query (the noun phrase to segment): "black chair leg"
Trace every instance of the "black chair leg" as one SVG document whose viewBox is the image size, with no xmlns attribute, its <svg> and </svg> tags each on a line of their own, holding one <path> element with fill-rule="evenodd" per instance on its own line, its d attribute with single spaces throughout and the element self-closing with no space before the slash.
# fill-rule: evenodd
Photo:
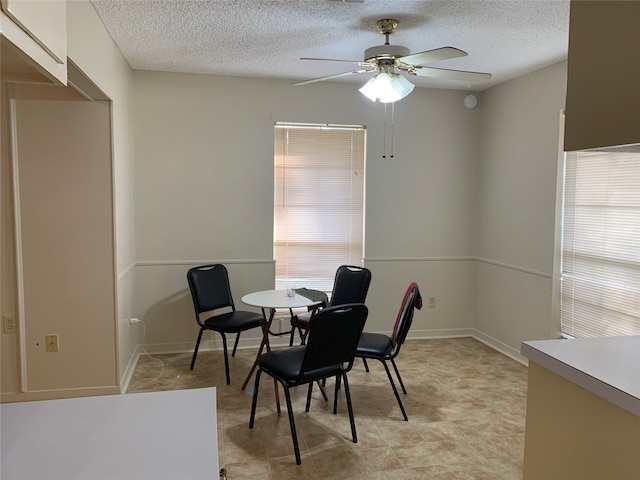
<svg viewBox="0 0 640 480">
<path fill-rule="evenodd" d="M 263 370 L 259 369 L 256 374 L 254 385 L 254 389 L 252 403 L 250 418 L 249 427 L 251 429 L 253 429 L 255 417 L 259 387 L 260 377 Z"/>
<path fill-rule="evenodd" d="M 298 442 L 291 401 L 289 389 L 286 385 L 281 382 L 284 390 L 287 407 L 288 414 L 292 439 L 294 447 L 294 452 L 296 460 L 296 464 L 299 465 L 301 464 L 301 460 Z"/>
<path fill-rule="evenodd" d="M 337 374 L 335 383 L 334 400 L 334 406 L 333 413 L 336 414 L 337 412 L 337 404 L 338 392 L 340 389 L 341 380 L 341 376 Z"/>
<path fill-rule="evenodd" d="M 291 330 L 290 337 L 289 346 L 293 346 L 293 343 L 296 331 L 298 332 L 301 340 L 301 343 L 304 344 L 305 336 L 301 326 L 298 324 L 297 317 L 292 316 L 291 319 Z"/>
<path fill-rule="evenodd" d="M 352 436 L 353 443 L 357 443 L 357 437 L 355 424 L 352 404 L 350 395 L 350 391 L 349 387 L 346 373 L 343 373 L 342 376 L 344 380 L 344 388 L 346 397 L 349 416 L 351 428 Z"/>
<path fill-rule="evenodd" d="M 204 329 L 201 328 L 198 335 L 197 340 L 192 358 L 191 364 L 190 366 L 190 370 L 193 370 L 195 363 L 199 347 L 199 346 Z"/>
<path fill-rule="evenodd" d="M 230 383 L 230 374 L 228 356 L 226 335 L 222 332 L 220 332 L 222 338 L 223 344 L 224 360 L 225 364 L 226 382 L 228 386 Z"/>
<path fill-rule="evenodd" d="M 236 336 L 232 353 L 232 357 L 235 357 L 235 355 L 239 340 L 241 333 L 242 332 L 238 332 Z"/>
<path fill-rule="evenodd" d="M 404 420 L 408 422 L 408 418 L 403 405 L 394 381 L 391 374 L 386 362 L 384 360 L 380 360 L 384 367 L 391 385 L 395 396 L 402 413 Z"/>
<path fill-rule="evenodd" d="M 369 368 L 367 362 L 365 358 L 362 358 L 365 369 L 365 370 L 368 374 L 369 371 Z"/>
<path fill-rule="evenodd" d="M 391 362 L 393 366 L 398 379 L 403 392 L 406 396 L 407 392 L 406 389 L 404 385 L 400 374 L 395 362 L 393 358 L 391 358 Z"/>
<path fill-rule="evenodd" d="M 307 397 L 306 403 L 305 412 L 309 412 L 310 407 L 311 395 L 312 397 L 313 383 L 315 382 L 309 382 Z"/>
<path fill-rule="evenodd" d="M 291 328 L 289 346 L 293 346 L 293 343 L 297 325 L 298 325 L 298 316 L 293 314 L 292 309 L 289 309 L 290 315 L 290 324 Z"/>
</svg>

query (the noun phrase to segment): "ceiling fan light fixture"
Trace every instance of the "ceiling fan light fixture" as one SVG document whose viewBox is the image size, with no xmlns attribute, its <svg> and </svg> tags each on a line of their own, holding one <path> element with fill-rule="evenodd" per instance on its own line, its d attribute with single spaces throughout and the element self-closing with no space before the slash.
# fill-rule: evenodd
<svg viewBox="0 0 640 480">
<path fill-rule="evenodd" d="M 380 91 L 385 89 L 384 88 L 383 84 L 387 83 L 390 87 L 390 83 L 386 78 L 382 79 L 381 76 L 384 75 L 388 78 L 388 74 L 379 74 L 369 79 L 368 82 L 359 89 L 360 92 L 372 101 L 375 102 L 380 96 Z"/>
<path fill-rule="evenodd" d="M 394 91 L 398 96 L 397 100 L 403 99 L 411 93 L 414 89 L 414 85 L 403 76 L 395 73 L 392 77 L 392 87 Z"/>
<path fill-rule="evenodd" d="M 364 86 L 359 89 L 361 93 L 374 102 L 378 100 L 382 103 L 391 103 L 400 100 L 410 94 L 414 90 L 414 85 L 405 78 L 399 74 L 382 72 L 369 80 Z"/>
</svg>

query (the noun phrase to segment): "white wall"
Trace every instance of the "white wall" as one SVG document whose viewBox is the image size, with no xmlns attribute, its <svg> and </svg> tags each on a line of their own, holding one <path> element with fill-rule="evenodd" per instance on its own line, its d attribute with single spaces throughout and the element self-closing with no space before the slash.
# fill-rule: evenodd
<svg viewBox="0 0 640 480">
<path fill-rule="evenodd" d="M 474 327 L 482 339 L 508 353 L 518 355 L 521 341 L 553 338 L 559 336 L 559 326 L 552 322 L 551 303 L 558 162 L 560 158 L 560 112 L 564 107 L 566 84 L 566 62 L 562 62 L 495 87 L 485 92 L 482 125 L 482 163 L 478 180 L 481 194 L 477 212 L 477 255 L 479 259 L 476 278 L 477 294 Z"/>
<path fill-rule="evenodd" d="M 117 327 L 118 373 L 121 382 L 137 344 L 142 343 L 142 335 L 128 324 L 128 318 L 132 316 L 134 286 L 135 242 L 134 232 L 132 132 L 131 115 L 132 71 L 104 27 L 89 0 L 74 0 L 67 3 L 67 24 L 68 58 L 112 101 L 112 150 L 114 183 L 117 289 L 118 316 Z"/>
<path fill-rule="evenodd" d="M 135 193 L 137 253 L 136 314 L 145 321 L 147 341 L 162 350 L 192 349 L 197 332 L 185 276 L 189 266 L 216 260 L 228 265 L 237 306 L 244 292 L 273 288 L 272 240 L 273 170 L 273 125 L 275 121 L 355 124 L 367 124 L 366 207 L 366 264 L 374 273 L 367 304 L 371 307 L 368 330 L 389 331 L 405 289 L 413 279 L 420 284 L 424 295 L 437 295 L 439 307 L 417 313 L 413 333 L 421 336 L 471 333 L 472 313 L 473 216 L 477 196 L 478 140 L 480 110 L 466 110 L 462 101 L 467 92 L 419 89 L 395 106 L 394 158 L 383 159 L 384 108 L 359 95 L 356 84 L 325 83 L 293 87 L 289 81 L 146 72 L 134 73 Z M 256 345 L 258 332 L 246 332 L 244 345 Z"/>
<path fill-rule="evenodd" d="M 192 265 L 217 260 L 244 272 L 232 280 L 236 301 L 248 291 L 272 288 L 272 125 L 276 121 L 363 124 L 368 126 L 366 196 L 366 227 L 365 264 L 374 272 L 367 303 L 371 309 L 368 330 L 387 331 L 406 285 L 413 279 L 420 284 L 423 296 L 437 296 L 437 308 L 419 311 L 410 335 L 414 337 L 472 335 L 517 358 L 522 340 L 554 337 L 558 331 L 551 318 L 551 296 L 560 111 L 564 108 L 566 65 L 565 61 L 490 89 L 482 94 L 477 109 L 466 110 L 461 103 L 467 92 L 418 89 L 396 107 L 395 158 L 382 159 L 383 106 L 370 103 L 357 93 L 357 86 L 330 82 L 293 88 L 288 81 L 142 72 L 135 72 L 134 124 L 136 129 L 136 207 L 139 271 L 137 314 L 147 321 L 148 342 L 166 350 L 190 348 L 197 331 L 183 274 Z M 244 345 L 254 345 L 258 338 L 247 334 Z M 210 341 L 204 347 L 219 346 Z"/>
</svg>

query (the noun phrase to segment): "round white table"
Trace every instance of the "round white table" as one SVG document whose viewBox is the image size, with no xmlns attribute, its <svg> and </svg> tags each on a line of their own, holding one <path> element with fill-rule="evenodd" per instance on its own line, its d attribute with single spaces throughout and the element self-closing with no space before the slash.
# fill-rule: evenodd
<svg viewBox="0 0 640 480">
<path fill-rule="evenodd" d="M 312 311 L 312 318 L 316 308 L 322 303 L 319 301 L 315 301 L 298 294 L 291 296 L 287 296 L 287 290 L 267 290 L 251 293 L 243 296 L 241 300 L 244 304 L 255 307 L 261 308 L 263 319 L 262 326 L 263 336 L 255 361 L 246 378 L 242 386 L 242 390 L 245 389 L 258 364 L 258 360 L 265 348 L 267 352 L 271 351 L 269 339 L 269 335 L 288 335 L 292 332 L 275 333 L 270 332 L 272 322 L 275 314 L 278 309 L 282 310 L 287 309 L 293 318 L 293 308 L 310 308 Z M 280 406 L 276 381 L 274 379 L 274 384 L 276 387 L 276 398 L 278 415 L 280 413 Z"/>
<path fill-rule="evenodd" d="M 310 307 L 318 305 L 321 302 L 311 300 L 301 295 L 297 294 L 291 297 L 287 295 L 287 290 L 267 290 L 252 293 L 242 296 L 242 302 L 248 305 L 265 309 L 275 310 L 278 309 L 288 309 Z"/>
</svg>

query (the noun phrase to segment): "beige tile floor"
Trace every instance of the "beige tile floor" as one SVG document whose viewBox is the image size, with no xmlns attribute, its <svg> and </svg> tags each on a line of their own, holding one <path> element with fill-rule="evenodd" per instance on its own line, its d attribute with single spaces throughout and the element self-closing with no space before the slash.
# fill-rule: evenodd
<svg viewBox="0 0 640 480">
<path fill-rule="evenodd" d="M 359 443 L 352 444 L 345 399 L 341 392 L 337 416 L 332 414 L 332 401 L 325 403 L 316 387 L 309 412 L 304 412 L 306 386 L 292 390 L 293 405 L 303 464 L 296 466 L 282 391 L 283 412 L 280 418 L 276 413 L 272 380 L 266 375 L 262 376 L 254 430 L 248 428 L 251 403 L 251 381 L 245 393 L 240 387 L 255 357 L 256 350 L 241 350 L 230 361 L 232 384 L 225 384 L 222 352 L 200 352 L 194 371 L 189 371 L 190 353 L 141 357 L 133 375 L 127 393 L 217 386 L 220 466 L 227 468 L 228 480 L 338 479 L 342 480 L 421 479 L 466 479 L 514 480 L 522 478 L 526 398 L 526 367 L 471 338 L 406 341 L 397 360 L 408 394 L 401 396 L 409 418 L 408 423 L 403 420 L 382 366 L 379 362 L 369 361 L 370 373 L 365 372 L 361 361 L 357 360 L 349 376 Z"/>
</svg>

